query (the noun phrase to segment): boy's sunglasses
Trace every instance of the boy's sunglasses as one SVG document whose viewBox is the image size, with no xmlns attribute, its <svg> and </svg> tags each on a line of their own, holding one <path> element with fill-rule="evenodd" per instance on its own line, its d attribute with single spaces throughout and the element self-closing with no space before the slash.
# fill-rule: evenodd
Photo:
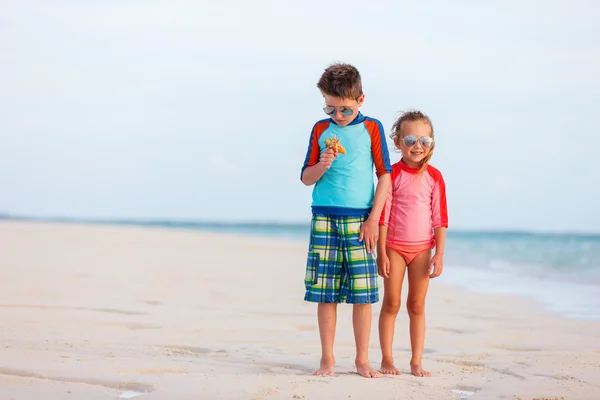
<svg viewBox="0 0 600 400">
<path fill-rule="evenodd" d="M 433 146 L 434 142 L 433 138 L 427 136 L 423 136 L 419 138 L 413 135 L 409 135 L 407 136 L 406 136 L 401 139 L 404 145 L 408 147 L 411 147 L 417 144 L 417 142 L 420 142 L 423 147 L 426 148 L 430 148 Z"/>
<path fill-rule="evenodd" d="M 344 106 L 339 108 L 340 113 L 345 116 L 350 116 L 354 113 L 353 108 Z M 332 106 L 326 106 L 322 108 L 327 115 L 331 116 L 335 115 L 337 111 L 337 108 Z"/>
</svg>

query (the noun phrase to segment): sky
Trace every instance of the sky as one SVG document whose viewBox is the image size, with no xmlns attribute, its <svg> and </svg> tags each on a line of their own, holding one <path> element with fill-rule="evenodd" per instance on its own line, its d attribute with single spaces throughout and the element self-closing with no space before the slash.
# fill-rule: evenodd
<svg viewBox="0 0 600 400">
<path fill-rule="evenodd" d="M 312 189 L 299 180 L 312 125 L 323 117 L 323 99 L 315 85 L 326 66 L 337 61 L 351 63 L 361 71 L 366 98 L 361 113 L 381 120 L 387 134 L 402 110 L 420 109 L 433 119 L 437 145 L 431 163 L 443 173 L 447 188 L 450 229 L 600 232 L 600 181 L 596 150 L 600 145 L 600 23 L 600 4 L 594 1 L 380 1 L 349 0 L 329 4 L 319 0 L 288 1 L 242 0 L 196 1 L 0 1 L 0 213 L 46 217 L 113 218 L 235 221 L 308 222 Z M 400 159 L 388 138 L 392 164 Z"/>
</svg>

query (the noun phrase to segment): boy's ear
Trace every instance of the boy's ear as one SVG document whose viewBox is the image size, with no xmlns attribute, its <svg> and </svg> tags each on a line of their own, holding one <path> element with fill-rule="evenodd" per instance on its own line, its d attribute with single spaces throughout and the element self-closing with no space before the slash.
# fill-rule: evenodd
<svg viewBox="0 0 600 400">
<path fill-rule="evenodd" d="M 366 94 L 362 94 L 358 97 L 357 102 L 359 107 L 361 107 L 364 101 L 365 95 Z"/>
</svg>

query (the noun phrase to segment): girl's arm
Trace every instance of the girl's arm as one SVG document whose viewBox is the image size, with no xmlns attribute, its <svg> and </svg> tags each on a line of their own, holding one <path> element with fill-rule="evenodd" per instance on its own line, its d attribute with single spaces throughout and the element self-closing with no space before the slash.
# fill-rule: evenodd
<svg viewBox="0 0 600 400">
<path fill-rule="evenodd" d="M 447 228 L 443 226 L 436 228 L 434 230 L 435 243 L 436 241 L 435 248 L 435 255 L 439 255 L 443 256 L 445 247 L 446 233 Z"/>
<path fill-rule="evenodd" d="M 377 254 L 380 255 L 385 255 L 386 253 L 386 243 L 388 227 L 384 225 L 380 225 L 379 228 L 379 236 L 377 246 Z"/>
<path fill-rule="evenodd" d="M 443 255 L 445 243 L 446 233 L 446 227 L 441 226 L 434 229 L 434 233 L 436 244 L 435 246 L 436 250 L 431 260 L 429 269 L 430 273 L 430 278 L 434 278 L 439 276 L 443 271 Z"/>
<path fill-rule="evenodd" d="M 386 252 L 386 242 L 388 227 L 384 225 L 379 225 L 379 237 L 377 247 L 377 259 L 376 259 L 378 270 L 378 274 L 384 278 L 389 278 L 390 268 L 390 262 Z"/>
<path fill-rule="evenodd" d="M 434 268 L 430 275 L 431 278 L 435 278 L 441 274 L 443 270 L 443 256 L 445 249 L 446 232 L 448 225 L 448 218 L 445 185 L 442 175 L 436 170 L 436 185 L 433 192 L 432 199 L 432 208 L 435 245 L 435 253 L 431 259 L 430 270 Z"/>
</svg>

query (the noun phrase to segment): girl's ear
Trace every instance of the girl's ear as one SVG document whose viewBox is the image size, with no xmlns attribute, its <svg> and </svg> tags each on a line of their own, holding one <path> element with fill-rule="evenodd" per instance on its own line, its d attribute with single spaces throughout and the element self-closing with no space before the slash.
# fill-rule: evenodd
<svg viewBox="0 0 600 400">
<path fill-rule="evenodd" d="M 400 142 L 398 138 L 396 138 L 398 137 L 394 138 L 393 143 L 394 141 L 394 145 L 398 151 L 402 152 L 401 149 Z"/>
</svg>

